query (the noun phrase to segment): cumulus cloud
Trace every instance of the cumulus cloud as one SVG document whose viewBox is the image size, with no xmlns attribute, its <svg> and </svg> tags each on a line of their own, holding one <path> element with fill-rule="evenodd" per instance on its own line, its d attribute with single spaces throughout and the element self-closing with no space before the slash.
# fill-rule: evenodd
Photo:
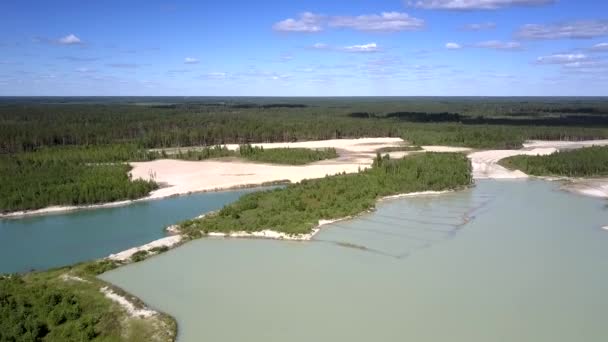
<svg viewBox="0 0 608 342">
<path fill-rule="evenodd" d="M 547 25 L 539 24 L 528 24 L 521 27 L 517 33 L 518 37 L 526 39 L 588 39 L 608 35 L 608 20 L 586 20 L 584 21 L 580 21 L 560 23 Z"/>
<path fill-rule="evenodd" d="M 555 0 L 419 0 L 417 1 L 408 1 L 407 3 L 411 6 L 424 9 L 455 10 L 493 10 L 503 8 L 518 6 L 529 6 L 551 4 L 555 2 Z"/>
<path fill-rule="evenodd" d="M 501 50 L 517 50 L 522 48 L 521 43 L 517 42 L 506 42 L 495 40 L 489 40 L 491 41 L 486 41 L 473 44 L 472 46 L 478 48 L 483 48 Z"/>
<path fill-rule="evenodd" d="M 460 49 L 463 47 L 460 44 L 452 42 L 449 42 L 445 44 L 445 48 L 448 49 L 453 50 Z"/>
<path fill-rule="evenodd" d="M 601 43 L 594 45 L 592 48 L 593 51 L 607 51 L 608 53 L 608 43 Z"/>
<path fill-rule="evenodd" d="M 68 36 L 62 37 L 57 40 L 57 43 L 63 45 L 77 45 L 82 44 L 82 41 L 80 39 L 80 38 L 73 34 L 69 34 Z"/>
<path fill-rule="evenodd" d="M 484 23 L 476 23 L 468 24 L 463 26 L 462 29 L 468 31 L 479 31 L 492 29 L 496 28 L 496 24 L 492 22 L 486 22 Z"/>
<path fill-rule="evenodd" d="M 192 57 L 186 57 L 184 60 L 184 64 L 198 64 L 200 62 L 199 59 Z"/>
<path fill-rule="evenodd" d="M 424 27 L 425 23 L 424 20 L 409 16 L 407 13 L 393 12 L 384 12 L 380 14 L 376 14 L 355 16 L 338 16 L 330 18 L 328 26 L 340 28 L 349 28 L 362 31 L 379 32 L 393 32 L 418 30 Z"/>
<path fill-rule="evenodd" d="M 380 51 L 379 46 L 375 43 L 371 43 L 367 44 L 359 45 L 346 46 L 342 48 L 343 51 L 357 53 L 374 53 Z"/>
<path fill-rule="evenodd" d="M 587 55 L 578 53 L 579 54 L 555 54 L 547 56 L 537 57 L 537 64 L 567 64 L 578 63 L 589 60 Z"/>
<path fill-rule="evenodd" d="M 280 32 L 291 32 L 312 33 L 319 32 L 323 30 L 322 25 L 322 16 L 309 12 L 301 13 L 297 19 L 289 18 L 278 22 L 273 25 L 273 30 Z"/>
</svg>

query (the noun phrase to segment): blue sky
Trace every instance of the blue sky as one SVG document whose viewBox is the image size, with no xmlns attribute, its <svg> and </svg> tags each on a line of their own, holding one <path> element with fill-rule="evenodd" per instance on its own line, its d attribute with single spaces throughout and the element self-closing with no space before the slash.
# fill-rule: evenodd
<svg viewBox="0 0 608 342">
<path fill-rule="evenodd" d="M 482 96 L 608 95 L 608 2 L 595 0 L 443 0 L 223 1 L 60 1 L 5 0 L 0 3 L 0 95 L 160 95 L 209 96 L 223 95 L 246 96 L 362 96 L 459 95 Z"/>
</svg>

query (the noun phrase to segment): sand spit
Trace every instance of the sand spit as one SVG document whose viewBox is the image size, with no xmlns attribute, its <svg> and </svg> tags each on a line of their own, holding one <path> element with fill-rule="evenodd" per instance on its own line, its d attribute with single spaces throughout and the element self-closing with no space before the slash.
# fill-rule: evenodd
<svg viewBox="0 0 608 342">
<path fill-rule="evenodd" d="M 473 178 L 478 179 L 508 179 L 527 178 L 528 176 L 524 173 L 518 170 L 510 170 L 498 164 L 499 161 L 506 158 L 519 155 L 529 155 L 533 156 L 540 155 L 548 155 L 556 152 L 559 150 L 551 146 L 544 148 L 536 148 L 529 150 L 492 150 L 476 152 L 469 154 L 468 156 L 471 161 L 473 170 Z"/>
<path fill-rule="evenodd" d="M 444 191 L 431 191 L 417 192 L 401 194 L 383 197 L 379 201 L 398 199 L 411 197 L 426 196 L 435 196 L 453 192 L 452 190 L 448 190 Z"/>
<path fill-rule="evenodd" d="M 157 314 L 157 312 L 153 310 L 145 308 L 140 309 L 136 308 L 134 304 L 132 303 L 126 298 L 116 293 L 106 286 L 99 290 L 108 298 L 113 301 L 117 303 L 126 310 L 129 315 L 133 317 L 148 318 L 153 316 Z"/>
<path fill-rule="evenodd" d="M 153 248 L 166 247 L 170 248 L 180 243 L 182 239 L 182 235 L 173 235 L 167 237 L 156 240 L 144 245 L 138 247 L 134 247 L 118 253 L 109 255 L 108 259 L 115 261 L 124 262 L 129 261 L 133 254 L 140 251 L 149 251 L 153 249 Z"/>
<path fill-rule="evenodd" d="M 591 197 L 608 198 L 608 179 L 604 178 L 599 178 L 595 179 L 566 179 L 565 183 L 561 187 L 561 189 L 567 191 Z"/>
<path fill-rule="evenodd" d="M 93 209 L 108 208 L 124 206 L 131 204 L 137 201 L 145 200 L 146 198 L 141 199 L 120 201 L 98 204 L 78 206 L 53 206 L 40 209 L 12 212 L 8 213 L 0 214 L 0 218 L 18 218 L 28 216 L 43 215 L 48 214 L 61 213 L 78 210 L 89 209 Z"/>
<path fill-rule="evenodd" d="M 608 139 L 601 140 L 596 140 L 574 141 L 556 141 L 534 140 L 530 140 L 523 144 L 523 147 L 528 149 L 531 148 L 545 148 L 550 147 L 560 149 L 574 149 L 587 147 L 598 146 L 608 146 Z"/>
<path fill-rule="evenodd" d="M 470 153 L 468 156 L 472 163 L 473 171 L 473 177 L 476 179 L 524 179 L 529 177 L 528 175 L 519 170 L 509 170 L 498 164 L 499 160 L 518 155 L 548 155 L 559 151 L 575 149 L 594 146 L 608 146 L 608 140 L 570 141 L 547 141 L 535 140 L 526 142 L 523 149 L 517 150 L 492 150 Z M 608 179 L 598 179 L 586 178 L 574 179 L 566 177 L 538 177 L 550 181 L 566 181 L 561 189 L 587 196 L 608 198 Z"/>
</svg>

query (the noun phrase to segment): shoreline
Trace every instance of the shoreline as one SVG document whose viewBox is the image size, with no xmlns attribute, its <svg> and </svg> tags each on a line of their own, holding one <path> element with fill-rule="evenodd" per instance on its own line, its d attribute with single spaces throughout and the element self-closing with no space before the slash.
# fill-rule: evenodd
<svg viewBox="0 0 608 342">
<path fill-rule="evenodd" d="M 313 227 L 309 233 L 301 234 L 290 234 L 268 229 L 253 232 L 239 231 L 225 233 L 223 232 L 210 232 L 200 238 L 243 239 L 262 239 L 305 242 L 310 241 L 321 231 L 322 227 L 334 223 L 354 219 L 361 215 L 368 213 L 375 209 L 370 209 L 353 216 L 349 216 L 335 219 L 320 219 L 315 227 Z M 112 254 L 100 259 L 118 262 L 122 265 L 132 263 L 131 257 L 136 253 L 140 251 L 146 251 L 150 257 L 159 254 L 154 252 L 154 248 L 166 248 L 169 250 L 179 247 L 179 246 L 192 240 L 187 238 L 179 231 L 178 224 L 168 225 L 164 230 L 168 236 L 155 240 L 143 245 L 137 246 Z M 383 201 L 414 197 L 425 196 L 438 196 L 470 188 L 465 186 L 465 188 L 440 191 L 426 191 L 406 193 L 381 197 L 376 200 L 377 204 Z M 213 211 L 196 216 L 194 219 L 200 219 L 214 212 Z"/>
<path fill-rule="evenodd" d="M 136 203 L 159 200 L 170 198 L 206 193 L 226 192 L 257 188 L 260 187 L 269 187 L 287 185 L 292 183 L 284 179 L 274 182 L 267 182 L 259 184 L 246 184 L 223 188 L 207 189 L 174 194 L 169 194 L 164 196 L 154 197 L 150 195 L 137 199 L 86 205 L 74 206 L 64 206 L 58 205 L 38 209 L 18 211 L 5 213 L 0 214 L 0 219 L 18 219 L 37 216 L 60 214 L 83 210 L 90 210 L 128 206 Z"/>
<path fill-rule="evenodd" d="M 505 158 L 516 155 L 545 155 L 554 153 L 562 149 L 582 148 L 597 145 L 608 145 L 608 140 L 574 141 L 550 141 L 530 140 L 523 144 L 523 148 L 516 150 L 486 150 L 476 151 L 468 148 L 445 146 L 422 146 L 422 150 L 417 152 L 471 152 L 467 154 L 473 168 L 472 175 L 474 179 L 526 179 L 532 177 L 519 170 L 510 170 L 499 165 L 499 161 Z M 0 219 L 17 219 L 40 215 L 57 214 L 75 211 L 118 207 L 130 205 L 134 203 L 202 193 L 229 191 L 267 186 L 292 184 L 298 182 L 280 177 L 274 180 L 264 180 L 249 182 L 243 182 L 239 179 L 240 184 L 229 184 L 212 187 L 182 187 L 166 182 L 159 182 L 165 185 L 151 192 L 145 197 L 129 200 L 77 206 L 61 205 L 51 206 L 39 209 L 0 213 Z M 371 150 L 365 149 L 365 142 L 370 144 L 377 139 L 382 145 L 393 146 L 406 142 L 402 140 L 398 141 L 394 138 L 363 138 L 359 139 L 342 139 L 322 141 L 313 141 L 293 143 L 275 143 L 263 145 L 286 145 L 295 144 L 305 146 L 310 145 L 316 147 L 338 141 L 344 144 L 350 143 L 354 145 L 343 145 L 353 149 L 342 154 L 335 160 L 324 161 L 303 166 L 296 166 L 295 168 L 315 166 L 323 166 L 325 162 L 330 164 L 337 160 L 347 158 L 353 153 L 356 160 L 348 161 L 341 165 L 349 173 L 357 172 L 359 168 L 363 169 L 369 166 L 376 150 L 382 147 L 378 145 L 370 145 Z M 564 190 L 587 196 L 608 198 L 608 180 L 599 185 L 587 186 L 591 189 L 568 189 L 564 186 Z M 176 163 L 199 163 L 201 167 L 213 162 L 231 166 L 237 165 L 232 162 L 203 161 L 197 162 L 163 159 L 162 161 L 172 161 Z M 566 177 L 536 177 L 547 181 L 563 180 L 568 181 L 573 180 Z M 248 164 L 272 168 L 277 167 L 281 168 L 287 166 L 253 163 Z M 593 182 L 594 178 L 575 179 L 580 183 Z M 312 174 L 307 180 L 322 177 L 328 174 L 324 173 L 318 175 Z M 365 156 L 365 160 L 361 159 L 361 154 L 370 154 Z M 142 162 L 129 164 L 142 164 L 154 162 Z M 593 187 L 602 189 L 596 192 Z M 393 152 L 397 158 L 398 152 Z M 352 165 L 358 165 L 357 170 Z"/>
</svg>

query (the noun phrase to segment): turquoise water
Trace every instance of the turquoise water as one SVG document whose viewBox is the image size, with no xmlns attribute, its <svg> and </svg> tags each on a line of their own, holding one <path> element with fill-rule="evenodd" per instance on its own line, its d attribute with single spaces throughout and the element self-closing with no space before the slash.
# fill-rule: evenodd
<svg viewBox="0 0 608 342">
<path fill-rule="evenodd" d="M 61 214 L 28 217 L 17 219 L 0 219 L 0 273 L 26 272 L 33 269 L 40 270 L 72 264 L 101 257 L 133 247 L 147 243 L 165 236 L 163 229 L 168 225 L 197 216 L 202 213 L 219 209 L 224 205 L 234 201 L 243 194 L 258 190 L 256 188 L 236 191 L 202 193 L 151 201 L 144 201 L 121 207 L 83 210 Z"/>
<path fill-rule="evenodd" d="M 106 273 L 101 277 L 138 296 L 151 306 L 174 316 L 178 321 L 179 341 L 397 341 L 436 342 L 452 341 L 473 342 L 504 341 L 556 342 L 563 341 L 604 342 L 608 333 L 606 314 L 608 307 L 608 233 L 600 228 L 608 223 L 607 201 L 578 196 L 558 191 L 556 184 L 539 181 L 481 181 L 474 189 L 438 197 L 412 198 L 383 202 L 375 212 L 357 219 L 326 226 L 313 242 L 206 239 L 197 240 L 159 256 Z"/>
</svg>

